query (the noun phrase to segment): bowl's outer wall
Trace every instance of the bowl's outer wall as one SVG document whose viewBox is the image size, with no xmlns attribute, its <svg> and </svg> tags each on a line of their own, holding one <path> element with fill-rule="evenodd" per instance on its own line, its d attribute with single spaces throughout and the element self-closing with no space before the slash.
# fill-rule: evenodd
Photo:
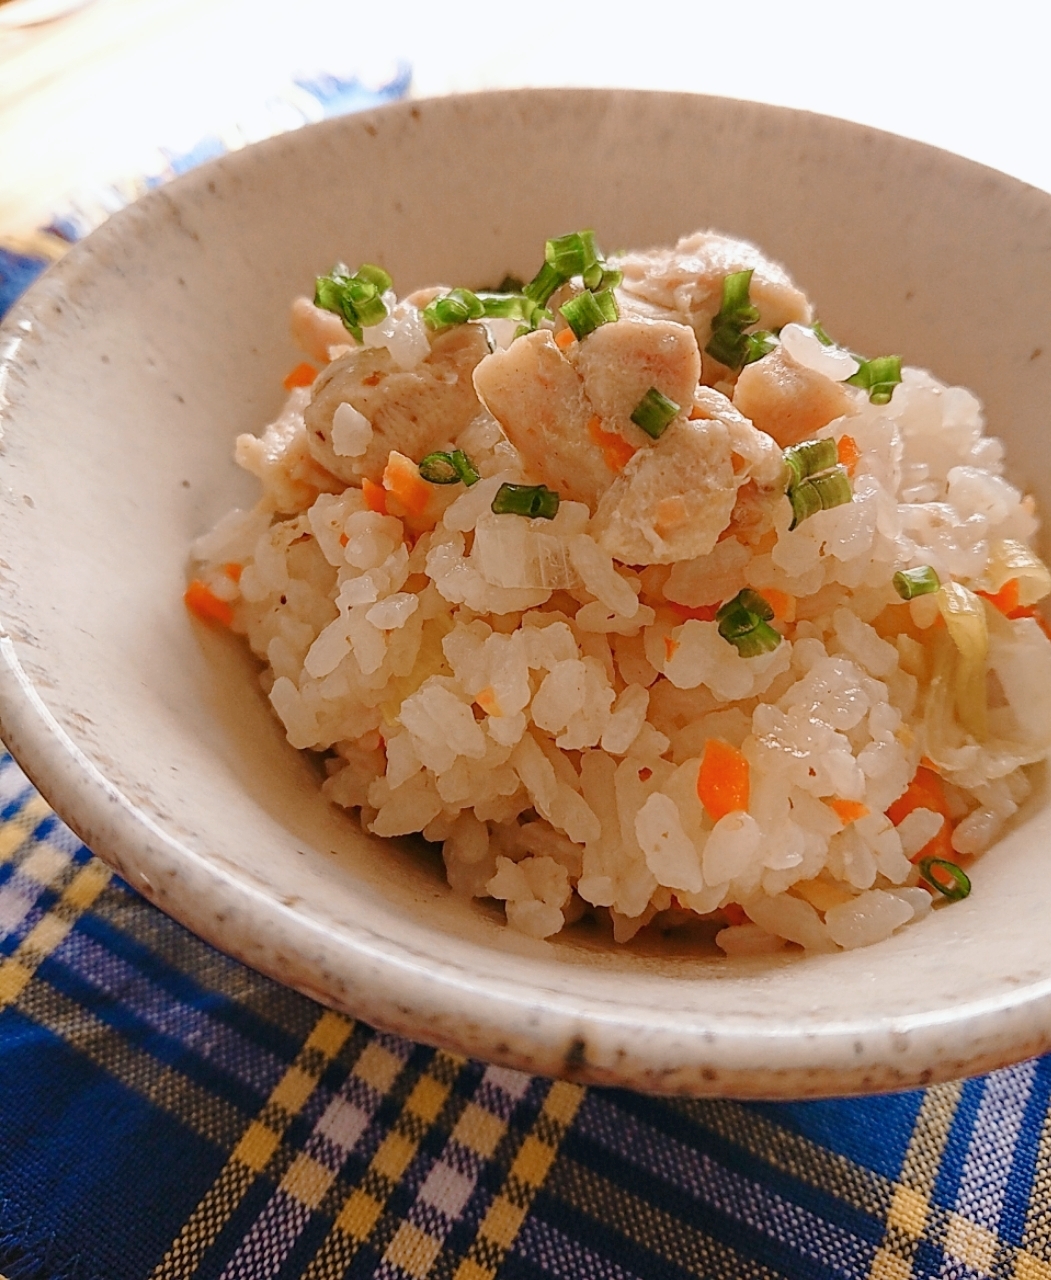
<svg viewBox="0 0 1051 1280">
<path fill-rule="evenodd" d="M 989 1068 L 1051 1047 L 1051 938 L 1045 854 L 1050 822 L 1042 784 L 1025 817 L 977 868 L 972 898 L 875 947 L 831 957 L 745 961 L 619 952 L 583 941 L 536 943 L 506 931 L 495 908 L 452 898 L 435 864 L 409 845 L 374 840 L 318 798 L 316 773 L 284 742 L 238 646 L 192 626 L 181 605 L 189 540 L 253 490 L 230 461 L 236 433 L 259 430 L 280 405 L 280 377 L 297 359 L 286 330 L 287 303 L 335 260 L 383 262 L 402 290 L 431 281 L 476 284 L 534 270 L 544 236 L 591 225 L 606 248 L 666 242 L 705 225 L 755 240 L 784 263 L 813 298 L 828 329 L 860 351 L 894 352 L 978 390 L 1008 450 L 1010 476 L 1051 507 L 1045 410 L 1051 398 L 1051 198 L 1006 177 L 915 143 L 802 112 L 690 96 L 588 91 L 527 91 L 399 105 L 278 138 L 195 172 L 115 218 L 46 275 L 5 324 L 0 511 L 0 724 L 5 740 L 60 814 L 140 891 L 218 946 L 280 979 L 384 1028 L 530 1070 L 658 1091 L 763 1096 L 800 1096 L 897 1088 Z"/>
</svg>

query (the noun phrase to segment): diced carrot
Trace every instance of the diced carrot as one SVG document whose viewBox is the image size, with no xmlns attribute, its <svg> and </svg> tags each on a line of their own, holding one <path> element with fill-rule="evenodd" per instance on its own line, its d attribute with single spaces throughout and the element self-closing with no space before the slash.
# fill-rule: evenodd
<svg viewBox="0 0 1051 1280">
<path fill-rule="evenodd" d="M 361 383 L 362 386 L 376 386 L 386 374 L 381 370 L 376 370 L 362 378 Z"/>
<path fill-rule="evenodd" d="M 860 802 L 838 798 L 826 799 L 826 804 L 835 812 L 845 827 L 859 819 L 868 815 L 870 811 L 867 806 Z"/>
<path fill-rule="evenodd" d="M 1002 613 L 1010 617 L 1019 607 L 1019 583 L 1017 578 L 1011 578 L 995 594 L 979 591 L 975 593 L 987 600 Z"/>
<path fill-rule="evenodd" d="M 373 512 L 381 514 L 387 514 L 386 497 L 386 492 L 383 487 L 364 476 L 362 483 L 362 492 L 367 509 Z"/>
<path fill-rule="evenodd" d="M 719 739 L 707 739 L 696 783 L 698 797 L 711 818 L 716 822 L 727 814 L 740 810 L 747 810 L 749 801 L 750 768 L 747 760 L 738 749 Z"/>
<path fill-rule="evenodd" d="M 762 594 L 773 610 L 776 621 L 795 622 L 796 610 L 796 597 L 788 593 L 775 588 L 763 587 Z"/>
<path fill-rule="evenodd" d="M 216 622 L 229 628 L 233 620 L 233 611 L 230 604 L 216 596 L 203 581 L 195 579 L 189 585 L 184 595 L 184 603 L 197 617 L 208 622 Z"/>
<path fill-rule="evenodd" d="M 697 420 L 707 417 L 705 411 L 695 404 L 691 409 L 689 415 L 689 420 Z"/>
<path fill-rule="evenodd" d="M 951 846 L 952 826 L 951 817 L 942 779 L 932 770 L 921 765 L 903 794 L 886 810 L 887 816 L 895 826 L 899 825 L 908 814 L 919 808 L 926 808 L 939 814 L 945 819 L 938 831 L 927 844 L 911 858 L 914 863 L 927 856 L 943 857 L 952 860 L 956 857 Z"/>
<path fill-rule="evenodd" d="M 348 535 L 344 532 L 339 535 L 339 541 L 341 546 L 345 548 L 349 543 L 349 539 Z"/>
<path fill-rule="evenodd" d="M 572 329 L 567 327 L 556 334 L 554 340 L 560 350 L 565 351 L 575 343 L 577 339 Z"/>
<path fill-rule="evenodd" d="M 837 443 L 837 454 L 839 463 L 850 473 L 852 473 L 860 457 L 860 453 L 856 442 L 852 436 L 844 434 Z"/>
<path fill-rule="evenodd" d="M 641 766 L 637 772 L 639 780 L 646 783 L 653 775 L 652 769 L 647 766 Z"/>
<path fill-rule="evenodd" d="M 749 923 L 749 919 L 743 908 L 738 903 L 729 903 L 721 908 L 729 926 L 738 926 Z"/>
<path fill-rule="evenodd" d="M 679 642 L 669 635 L 664 635 L 664 642 L 666 661 L 671 661 L 675 654 L 679 646 Z"/>
<path fill-rule="evenodd" d="M 1013 620 L 1024 617 L 1032 618 L 1038 625 L 1047 637 L 1051 641 L 1051 625 L 1036 606 L 1021 606 L 1008 614 L 1009 618 Z"/>
<path fill-rule="evenodd" d="M 587 424 L 588 434 L 592 441 L 602 449 L 605 463 L 610 470 L 619 473 L 638 449 L 617 433 L 605 431 L 601 425 L 601 418 L 594 414 Z"/>
<path fill-rule="evenodd" d="M 239 581 L 243 571 L 243 567 L 240 563 L 230 562 L 223 565 L 223 573 L 235 583 Z"/>
<path fill-rule="evenodd" d="M 667 601 L 667 606 L 680 620 L 684 621 L 692 619 L 700 621 L 713 621 L 720 607 L 719 603 L 709 605 L 690 607 L 671 601 Z"/>
<path fill-rule="evenodd" d="M 487 686 L 476 695 L 475 702 L 486 714 L 496 717 L 500 717 L 504 714 L 492 686 Z"/>
<path fill-rule="evenodd" d="M 298 365 L 289 372 L 283 380 L 285 389 L 290 391 L 295 388 L 309 386 L 313 383 L 317 375 L 317 371 L 311 364 L 304 362 Z"/>
<path fill-rule="evenodd" d="M 427 506 L 434 488 L 421 477 L 417 464 L 411 459 L 395 450 L 391 450 L 383 475 L 383 487 L 399 501 L 408 513 L 420 516 Z"/>
</svg>

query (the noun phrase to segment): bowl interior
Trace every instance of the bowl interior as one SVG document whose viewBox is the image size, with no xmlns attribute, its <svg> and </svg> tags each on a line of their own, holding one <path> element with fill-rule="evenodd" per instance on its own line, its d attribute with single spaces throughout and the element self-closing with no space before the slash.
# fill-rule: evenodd
<svg viewBox="0 0 1051 1280">
<path fill-rule="evenodd" d="M 118 216 L 45 277 L 5 325 L 0 584 L 0 718 L 5 739 L 61 815 L 138 889 L 219 946 L 279 978 L 381 1026 L 530 1069 L 652 1089 L 778 1096 L 896 1087 L 998 1065 L 1051 1044 L 1046 877 L 1040 873 L 1051 824 L 1043 776 L 1019 821 L 977 867 L 972 897 L 875 947 L 829 957 L 726 961 L 673 942 L 618 949 L 587 930 L 544 944 L 511 934 L 495 907 L 452 897 L 436 857 L 410 841 L 379 841 L 319 798 L 317 766 L 287 745 L 239 645 L 191 625 L 181 603 L 189 543 L 232 505 L 252 502 L 254 485 L 231 462 L 235 435 L 261 429 L 281 404 L 281 377 L 298 359 L 287 332 L 287 303 L 336 260 L 382 262 L 401 291 L 433 281 L 479 285 L 511 271 L 531 275 L 545 236 L 592 225 L 605 248 L 663 243 L 708 225 L 756 241 L 793 272 L 829 330 L 860 351 L 890 352 L 976 390 L 1007 449 L 1009 477 L 1051 507 L 1051 447 L 1042 422 L 1051 394 L 1051 254 L 1051 197 L 956 157 L 856 126 L 782 109 L 680 95 L 548 90 L 412 103 L 311 128 L 240 153 L 190 175 Z"/>
</svg>

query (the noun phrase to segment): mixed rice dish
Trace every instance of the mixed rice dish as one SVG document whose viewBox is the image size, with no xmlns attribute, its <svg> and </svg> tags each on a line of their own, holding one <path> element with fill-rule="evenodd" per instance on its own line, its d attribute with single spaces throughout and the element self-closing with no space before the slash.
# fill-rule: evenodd
<svg viewBox="0 0 1051 1280">
<path fill-rule="evenodd" d="M 399 299 L 381 267 L 336 268 L 292 307 L 292 333 L 309 360 L 288 374 L 285 408 L 262 435 L 238 438 L 236 460 L 262 484 L 256 507 L 232 512 L 195 543 L 187 603 L 197 615 L 241 634 L 263 665 L 262 684 L 294 747 L 324 754 L 324 793 L 378 836 L 417 834 L 440 845 L 453 891 L 502 902 L 511 928 L 545 939 L 587 914 L 607 918 L 619 943 L 643 929 L 706 921 L 724 953 L 827 952 L 874 943 L 971 891 L 966 864 L 991 844 L 1031 790 L 1025 771 L 1051 748 L 1051 646 L 1035 604 L 1051 590 L 1051 574 L 1034 552 L 1035 504 L 1004 478 L 1002 444 L 986 434 L 977 398 L 889 355 L 866 359 L 832 342 L 790 276 L 749 244 L 707 231 L 669 247 L 602 258 L 589 231 L 548 240 L 539 274 L 486 292 L 432 287 Z"/>
</svg>

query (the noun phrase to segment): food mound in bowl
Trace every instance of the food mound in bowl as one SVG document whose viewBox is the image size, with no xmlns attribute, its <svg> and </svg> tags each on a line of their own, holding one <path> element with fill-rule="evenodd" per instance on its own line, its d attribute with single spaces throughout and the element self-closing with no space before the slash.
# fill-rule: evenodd
<svg viewBox="0 0 1051 1280">
<path fill-rule="evenodd" d="M 1051 748 L 1051 645 L 1033 605 L 1051 590 L 1051 575 L 1029 546 L 1037 528 L 1033 502 L 1001 477 L 1002 445 L 986 435 L 976 397 L 886 355 L 867 359 L 834 344 L 784 270 L 749 244 L 705 231 L 666 248 L 602 258 L 589 231 L 549 240 L 538 276 L 486 292 L 432 287 L 399 300 L 381 267 L 336 268 L 292 308 L 292 333 L 314 362 L 291 371 L 287 404 L 261 437 L 240 436 L 236 458 L 263 486 L 255 509 L 232 512 L 197 542 L 187 602 L 198 615 L 233 628 L 264 663 L 263 684 L 293 746 L 325 753 L 325 793 L 379 836 L 418 833 L 440 844 L 453 891 L 503 901 L 511 927 L 544 939 L 587 913 L 607 915 L 622 943 L 652 921 L 669 926 L 704 919 L 727 954 L 763 953 L 792 944 L 817 953 L 872 943 L 971 890 L 963 864 L 991 843 L 1031 789 L 1024 770 Z"/>
</svg>

